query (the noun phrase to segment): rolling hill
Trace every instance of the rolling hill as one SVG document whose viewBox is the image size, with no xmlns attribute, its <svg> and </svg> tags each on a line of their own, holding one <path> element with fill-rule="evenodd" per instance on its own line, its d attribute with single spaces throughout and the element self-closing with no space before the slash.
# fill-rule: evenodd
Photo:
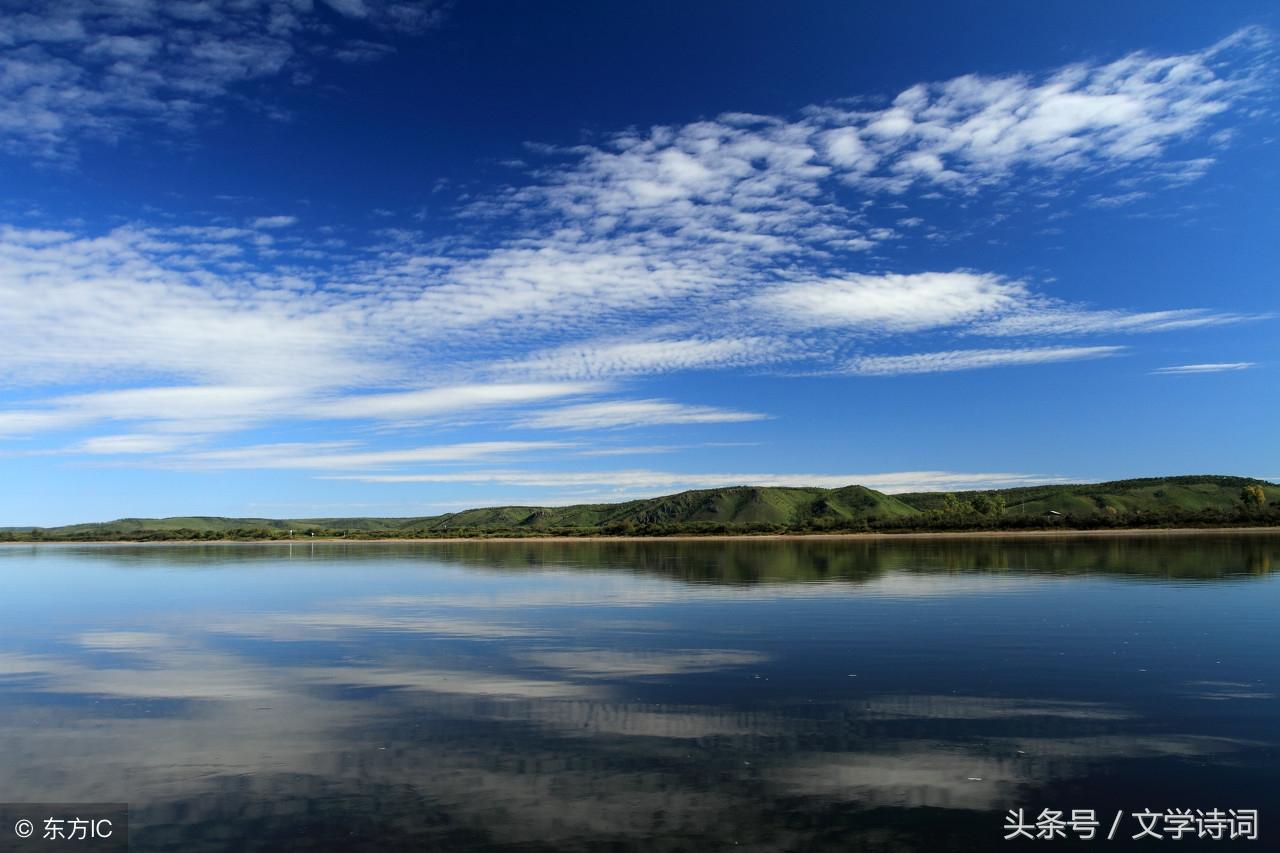
<svg viewBox="0 0 1280 853">
<path fill-rule="evenodd" d="M 1208 475 L 1191 475 L 1162 478 L 1133 479 L 1090 484 L 1052 485 L 963 493 L 969 500 L 979 495 L 1004 497 L 1007 516 L 1040 516 L 1052 510 L 1074 518 L 1087 518 L 1108 515 L 1107 508 L 1114 508 L 1118 514 L 1158 514 L 1172 511 L 1195 512 L 1205 510 L 1226 510 L 1240 505 L 1241 488 L 1253 483 L 1262 486 L 1269 502 L 1280 500 L 1280 487 L 1260 480 L 1239 477 Z M 935 509 L 941 506 L 944 496 L 938 493 L 897 494 L 899 499 L 919 510 Z"/>
<path fill-rule="evenodd" d="M 276 538 L 298 533 L 331 536 L 446 536 L 553 533 L 574 535 L 849 530 L 992 529 L 1045 526 L 1049 511 L 1060 514 L 1057 522 L 1075 526 L 1141 526 L 1207 523 L 1280 523 L 1280 486 L 1251 478 L 1197 475 L 1086 484 L 1052 485 L 946 494 L 933 492 L 890 495 L 857 485 L 833 489 L 806 487 L 733 487 L 687 491 L 667 496 L 609 504 L 588 504 L 560 507 L 508 506 L 472 509 L 435 516 L 400 518 L 350 517 L 291 519 L 210 517 L 124 518 L 113 521 L 48 528 L 0 528 L 3 537 L 84 540 L 120 538 Z M 1245 486 L 1261 486 L 1264 506 L 1246 509 L 1240 497 Z"/>
</svg>

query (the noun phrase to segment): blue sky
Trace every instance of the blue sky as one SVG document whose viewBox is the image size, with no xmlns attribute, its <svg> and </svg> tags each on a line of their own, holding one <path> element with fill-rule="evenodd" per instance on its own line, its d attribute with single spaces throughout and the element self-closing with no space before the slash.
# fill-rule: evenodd
<svg viewBox="0 0 1280 853">
<path fill-rule="evenodd" d="M 734 483 L 837 485 L 856 481 L 892 492 L 1207 472 L 1280 478 L 1276 345 L 1277 193 L 1276 42 L 1280 16 L 1269 3 L 649 4 L 208 0 L 0 3 L 0 524 L 58 524 L 133 515 L 420 515 L 485 504 L 605 501 Z"/>
</svg>

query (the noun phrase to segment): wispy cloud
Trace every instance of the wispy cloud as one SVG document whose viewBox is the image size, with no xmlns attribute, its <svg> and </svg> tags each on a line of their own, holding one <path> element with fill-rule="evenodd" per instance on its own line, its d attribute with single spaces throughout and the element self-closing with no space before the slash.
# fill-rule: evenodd
<svg viewBox="0 0 1280 853">
<path fill-rule="evenodd" d="M 272 216 L 259 217 L 253 220 L 252 225 L 256 228 L 272 229 L 285 228 L 296 224 L 298 221 L 297 217 L 289 215 L 274 215 Z"/>
<path fill-rule="evenodd" d="M 233 431 L 272 421 L 360 420 L 410 424 L 444 416 L 473 416 L 484 412 L 597 393 L 609 387 L 598 383 L 544 383 L 475 384 L 383 393 L 336 394 L 324 390 L 280 385 L 264 386 L 208 385 L 147 387 L 50 398 L 36 401 L 25 409 L 0 411 L 0 434 L 21 435 L 70 428 L 101 422 L 123 422 L 143 425 L 154 431 L 170 433 L 211 433 Z M 85 450 L 105 445 L 81 444 Z"/>
<path fill-rule="evenodd" d="M 191 443 L 193 439 L 189 436 L 138 433 L 130 434 L 104 435 L 88 438 L 71 448 L 70 451 L 92 455 L 145 454 L 155 454 L 172 452 Z"/>
<path fill-rule="evenodd" d="M 529 652 L 522 657 L 534 665 L 571 674 L 578 678 L 603 678 L 607 679 L 666 676 L 713 672 L 732 668 L 768 663 L 770 656 L 757 652 L 727 649 L 669 650 L 639 652 L 604 649 L 566 649 Z"/>
<path fill-rule="evenodd" d="M 724 423 L 760 420 L 768 416 L 757 413 L 736 411 L 707 406 L 682 404 L 656 399 L 639 400 L 616 400 L 597 403 L 588 403 L 544 411 L 525 420 L 523 425 L 538 428 L 555 428 L 575 430 L 647 426 L 663 424 L 689 424 Z"/>
<path fill-rule="evenodd" d="M 1039 81 L 1020 76 L 996 78 L 967 75 L 943 83 L 915 86 L 900 94 L 889 109 L 870 113 L 845 113 L 850 126 L 837 130 L 830 144 L 848 146 L 841 154 L 854 180 L 881 182 L 892 191 L 914 182 L 974 185 L 1005 177 L 1021 167 L 1032 166 L 1053 170 L 1109 168 L 1160 155 L 1165 147 L 1229 108 L 1241 89 L 1257 84 L 1254 79 L 1224 77 L 1218 72 L 1227 54 L 1265 38 L 1261 32 L 1244 30 L 1201 52 L 1161 58 L 1138 52 L 1106 64 L 1072 64 Z M 842 114 L 826 111 L 838 121 Z"/>
<path fill-rule="evenodd" d="M 455 412 L 473 412 L 481 409 L 527 404 L 571 396 L 579 396 L 607 390 L 608 386 L 601 383 L 579 382 L 506 383 L 476 384 L 381 394 L 354 394 L 305 406 L 302 412 L 312 417 L 379 419 L 417 418 Z"/>
<path fill-rule="evenodd" d="M 852 361 L 847 368 L 849 372 L 860 375 L 877 376 L 946 372 L 1017 365 L 1028 365 L 1109 357 L 1124 351 L 1124 346 L 1090 346 L 1086 347 L 1044 347 L 1013 349 L 989 349 L 957 350 L 896 355 L 863 356 Z"/>
<path fill-rule="evenodd" d="M 381 483 L 441 483 L 496 484 L 544 489 L 584 489 L 583 497 L 650 496 L 677 490 L 745 486 L 804 486 L 834 488 L 857 484 L 889 492 L 934 491 L 953 489 L 999 488 L 1060 482 L 1063 478 L 1004 472 L 977 473 L 930 471 L 831 474 L 807 473 L 693 473 L 633 469 L 574 472 L 560 471 L 484 470 L 405 474 L 367 474 L 345 475 L 338 478 Z"/>
<path fill-rule="evenodd" d="M 611 456 L 645 455 L 649 454 L 670 453 L 689 449 L 741 447 L 759 446 L 759 442 L 700 442 L 695 444 L 673 445 L 640 445 L 593 448 L 580 451 L 579 456 L 596 456 L 600 457 Z"/>
<path fill-rule="evenodd" d="M 972 329 L 972 333 L 997 337 L 1034 336 L 1078 336 L 1107 333 L 1135 334 L 1172 331 L 1269 319 L 1271 315 L 1216 312 L 1206 309 L 1184 309 L 1138 312 L 1128 312 L 1116 310 L 1095 310 L 1033 298 L 1005 315 L 977 325 Z"/>
<path fill-rule="evenodd" d="M 241 263 L 246 248 L 238 230 L 227 234 L 174 234 L 125 227 L 98 237 L 73 237 L 11 229 L 0 235 L 0 319 L 9 331 L 0 341 L 0 374 L 8 383 L 37 384 L 107 376 L 132 382 L 177 376 L 215 383 L 302 386 L 348 382 L 359 376 L 366 383 L 387 376 L 386 366 L 373 356 L 376 345 L 362 329 L 362 316 L 314 290 L 314 283 L 278 274 L 218 273 L 227 256 Z"/>
<path fill-rule="evenodd" d="M 278 416 L 302 399 L 296 390 L 278 387 L 205 385 L 137 388 L 58 397 L 40 401 L 29 408 L 0 412 L 0 434 L 23 435 L 77 427 L 98 422 L 146 423 L 151 430 L 173 433 L 202 433 L 241 429 L 248 425 Z"/>
<path fill-rule="evenodd" d="M 1245 370 L 1256 366 L 1255 362 L 1236 362 L 1234 363 L 1212 363 L 1190 364 L 1164 367 L 1151 371 L 1155 374 L 1165 375 L 1199 374 Z"/>
<path fill-rule="evenodd" d="M 599 377 L 760 363 L 831 350 L 834 340 L 799 340 L 800 333 L 865 328 L 895 333 L 943 327 L 1001 336 L 1163 330 L 1239 320 L 1237 315 L 1198 310 L 1135 313 L 1061 303 L 995 271 L 858 272 L 860 250 L 896 239 L 894 227 L 875 222 L 857 199 L 921 188 L 963 197 L 1012 180 L 1048 187 L 1084 172 L 1122 168 L 1132 176 L 1167 169 L 1164 146 L 1217 131 L 1216 118 L 1245 104 L 1254 86 L 1257 33 L 1246 31 L 1199 52 L 1161 57 L 1135 53 L 1114 62 L 1074 65 L 1044 76 L 966 77 L 910 88 L 880 110 L 813 106 L 796 117 L 726 114 L 699 122 L 616 133 L 595 144 L 549 154 L 528 181 L 471 202 L 465 216 L 485 223 L 492 242 L 449 254 L 410 235 L 366 252 L 334 259 L 321 245 L 288 244 L 301 254 L 291 256 L 266 232 L 293 219 L 283 214 L 260 217 L 254 229 L 214 226 L 159 229 L 133 225 L 95 236 L 8 228 L 0 241 L 0 319 L 17 333 L 0 342 L 0 360 L 8 377 L 35 383 L 88 374 L 144 373 L 243 384 L 246 378 L 291 384 L 377 382 L 440 354 L 506 379 Z M 294 12 L 277 22 L 252 3 L 238 21 L 229 9 L 209 7 L 211 33 L 280 33 L 286 52 L 302 24 Z M 86 50 L 90 26 L 108 26 L 78 3 L 22 26 L 69 33 L 66 50 Z M 395 27 L 402 17 L 398 5 L 369 3 L 340 10 Z M 133 29 L 163 28 L 166 13 L 152 9 Z M 782 317 L 791 333 L 780 338 L 770 322 Z"/>
<path fill-rule="evenodd" d="M 1104 208 L 1113 207 L 1121 207 L 1143 199 L 1149 197 L 1151 193 L 1144 191 L 1132 191 L 1107 195 L 1099 194 L 1090 198 L 1089 205 Z"/>
<path fill-rule="evenodd" d="M 505 188 L 468 199 L 457 232 L 440 241 L 409 231 L 385 232 L 362 246 L 335 245 L 318 224 L 267 208 L 261 217 L 163 226 L 134 223 L 104 231 L 0 228 L 0 378 L 13 387 L 90 383 L 100 393 L 39 395 L 0 412 L 0 434 L 21 436 L 93 426 L 110 432 L 72 445 L 85 453 L 141 456 L 168 452 L 182 441 L 283 421 L 346 421 L 388 426 L 483 413 L 516 428 L 571 431 L 663 425 L 749 423 L 771 414 L 639 396 L 628 378 L 680 371 L 798 365 L 823 374 L 892 375 L 1049 363 L 1116 356 L 1122 346 L 1075 345 L 1062 338 L 1185 330 L 1256 318 L 1206 307 L 1134 311 L 1062 300 L 1039 283 L 990 269 L 884 269 L 887 247 L 931 223 L 922 194 L 963 203 L 982 193 L 1070 193 L 1081 179 L 1114 172 L 1146 193 L 1209 168 L 1209 156 L 1183 160 L 1183 146 L 1216 150 L 1225 115 L 1244 113 L 1257 86 L 1260 34 L 1248 30 L 1202 50 L 1168 57 L 1134 53 L 1111 62 L 1083 62 L 1042 75 L 968 76 L 910 87 L 881 106 L 816 105 L 787 116 L 726 113 L 700 121 L 622 131 L 564 150 L 531 147 L 529 172 Z M 42 12 L 0 12 L 0 136 L 10 151 L 64 153 L 82 136 L 119 137 L 141 120 L 185 127 L 247 80 L 305 71 L 301 57 L 312 36 L 303 11 L 278 4 L 181 4 L 96 10 L 74 1 Z M 312 467 L 288 460 L 310 453 L 328 468 L 432 461 L 430 447 L 410 448 L 400 460 L 346 443 L 331 447 L 204 450 L 206 465 Z M 416 31 L 435 22 L 435 11 L 393 2 L 337 3 L 335 12 L 386 34 Z M 872 337 L 893 350 L 929 351 L 849 356 Z M 991 338 L 1016 345 L 954 348 L 960 338 Z"/>
<path fill-rule="evenodd" d="M 256 469 L 301 469 L 305 470 L 374 469 L 399 464 L 472 462 L 517 454 L 560 449 L 573 446 L 569 443 L 554 441 L 491 441 L 405 448 L 388 450 L 362 450 L 353 442 L 287 443 L 251 446 L 184 454 L 179 458 L 168 461 L 174 467 L 223 469 L 245 468 Z"/>
<path fill-rule="evenodd" d="M 83 138 L 114 141 L 146 125 L 185 131 L 252 81 L 276 78 L 306 79 L 309 53 L 321 53 L 349 62 L 375 58 L 379 43 L 361 39 L 346 41 L 329 38 L 313 3 L 207 0 L 155 3 L 102 3 L 89 0 L 64 0 L 56 3 L 5 3 L 0 6 L 0 149 L 50 158 L 72 155 Z M 360 0 L 326 4 L 350 23 L 362 23 L 368 35 L 420 32 L 436 23 L 442 14 L 438 5 L 397 0 Z"/>
<path fill-rule="evenodd" d="M 497 362 L 493 369 L 500 374 L 574 379 L 663 373 L 683 370 L 739 367 L 798 357 L 795 346 L 786 340 L 760 335 L 748 335 L 743 337 L 660 339 L 626 342 L 592 341 L 537 351 L 523 358 Z"/>
</svg>

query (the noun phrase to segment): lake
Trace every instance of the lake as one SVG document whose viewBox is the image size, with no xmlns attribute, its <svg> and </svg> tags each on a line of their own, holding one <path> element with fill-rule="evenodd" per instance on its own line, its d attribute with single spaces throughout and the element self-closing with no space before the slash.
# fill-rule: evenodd
<svg viewBox="0 0 1280 853">
<path fill-rule="evenodd" d="M 1102 847 L 1277 849 L 1280 790 L 1280 534 L 1120 538 L 640 542 L 0 546 L 0 801 L 128 802 L 133 851 L 295 850 L 564 851 L 962 851 L 1077 846 L 1092 817 Z M 1145 826 L 1168 840 L 1130 840 Z M 1249 810 L 1256 810 L 1256 841 L 1247 840 Z"/>
</svg>

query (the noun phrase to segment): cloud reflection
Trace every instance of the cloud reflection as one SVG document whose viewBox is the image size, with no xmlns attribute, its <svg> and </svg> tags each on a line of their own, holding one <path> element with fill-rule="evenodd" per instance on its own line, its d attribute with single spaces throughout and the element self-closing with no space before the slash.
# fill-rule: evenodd
<svg viewBox="0 0 1280 853">
<path fill-rule="evenodd" d="M 531 662 L 540 666 L 560 670 L 578 677 L 593 678 L 628 678 L 695 674 L 768 662 L 770 656 L 760 653 L 736 650 L 700 650 L 632 652 L 613 651 L 605 649 L 586 649 L 582 650 L 545 651 L 529 653 L 523 656 Z"/>
<path fill-rule="evenodd" d="M 1201 716 L 1178 716 L 1141 694 L 1090 682 L 1063 694 L 1000 679 L 989 640 L 977 635 L 922 664 L 915 633 L 978 600 L 997 619 L 1021 605 L 1006 599 L 1012 585 L 1044 607 L 1056 602 L 1070 578 L 916 572 L 918 567 L 891 566 L 862 586 L 846 577 L 825 583 L 707 584 L 669 575 L 557 568 L 539 573 L 479 572 L 464 564 L 405 562 L 310 595 L 300 582 L 288 607 L 180 606 L 53 621 L 39 640 L 0 642 L 0 800 L 129 800 L 141 838 L 160 849 L 217 850 L 254 818 L 287 837 L 320 808 L 354 819 L 380 814 L 380 837 L 437 850 L 484 846 L 635 849 L 660 836 L 693 850 L 734 841 L 758 851 L 817 848 L 835 823 L 877 809 L 899 812 L 908 826 L 917 807 L 970 813 L 1011 807 L 1056 784 L 1083 785 L 1139 762 L 1151 773 L 1189 761 L 1219 770 L 1264 754 L 1269 741 L 1208 715 L 1247 704 L 1217 701 Z M 1273 700 L 1260 680 L 1224 679 L 1167 684 L 1176 696 L 1206 699 Z M 967 666 L 985 678 L 953 693 L 944 686 L 951 666 Z M 754 617 L 788 608 L 785 637 Z M 1212 595 L 1214 587 L 1155 585 L 1167 595 Z M 198 579 L 220 589 L 249 577 L 230 571 Z M 1133 583 L 1105 590 L 1121 602 L 1142 595 Z M 926 592 L 922 597 L 865 595 L 866 588 Z M 172 584 L 190 574 L 142 574 L 149 584 Z M 825 633 L 861 619 L 866 626 L 832 638 Z M 862 829 L 847 828 L 840 842 L 856 848 Z M 858 679 L 845 664 L 860 660 Z"/>
</svg>

